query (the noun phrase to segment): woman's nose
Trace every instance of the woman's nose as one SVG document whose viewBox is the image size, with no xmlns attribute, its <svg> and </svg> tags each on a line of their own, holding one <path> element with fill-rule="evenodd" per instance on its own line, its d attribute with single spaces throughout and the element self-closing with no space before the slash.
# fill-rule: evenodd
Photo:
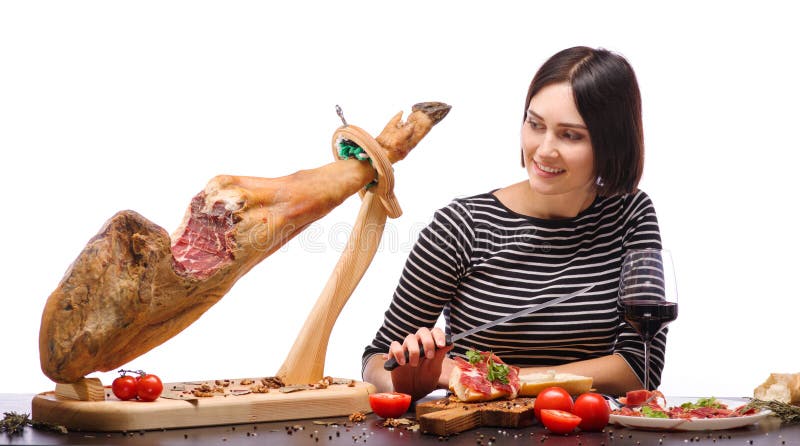
<svg viewBox="0 0 800 446">
<path fill-rule="evenodd" d="M 553 158 L 558 156 L 557 141 L 554 135 L 552 135 L 548 132 L 544 137 L 540 144 L 538 152 L 540 156 L 546 157 Z"/>
</svg>

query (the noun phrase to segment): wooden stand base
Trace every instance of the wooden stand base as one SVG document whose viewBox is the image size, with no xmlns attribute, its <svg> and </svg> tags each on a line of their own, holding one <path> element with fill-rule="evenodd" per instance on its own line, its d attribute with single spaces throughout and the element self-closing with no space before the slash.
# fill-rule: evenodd
<svg viewBox="0 0 800 446">
<path fill-rule="evenodd" d="M 357 411 L 370 412 L 368 395 L 375 392 L 375 387 L 369 383 L 355 382 L 353 386 L 335 384 L 323 389 L 305 390 L 287 393 L 272 388 L 268 393 L 238 394 L 234 392 L 221 393 L 211 397 L 195 397 L 190 394 L 182 398 L 173 392 L 170 398 L 160 398 L 154 402 L 122 401 L 116 399 L 107 387 L 103 401 L 79 401 L 58 396 L 54 391 L 37 394 L 32 401 L 32 420 L 62 425 L 70 430 L 108 432 L 113 431 L 131 431 L 265 422 L 285 420 L 347 416 Z M 164 389 L 181 388 L 199 383 L 166 383 Z M 215 381 L 208 381 L 213 386 Z"/>
<path fill-rule="evenodd" d="M 55 392 L 55 396 L 66 399 L 85 401 L 105 401 L 105 390 L 99 378 L 82 378 L 79 382 L 71 384 L 56 384 Z"/>
</svg>

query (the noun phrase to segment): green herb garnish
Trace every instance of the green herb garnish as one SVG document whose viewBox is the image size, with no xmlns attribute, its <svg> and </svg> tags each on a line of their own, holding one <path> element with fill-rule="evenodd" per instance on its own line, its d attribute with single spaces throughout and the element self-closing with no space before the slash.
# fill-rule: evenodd
<svg viewBox="0 0 800 446">
<path fill-rule="evenodd" d="M 468 358 L 469 363 L 474 365 L 481 361 L 482 359 L 482 355 L 477 351 L 470 349 L 471 350 L 467 350 L 466 354 L 467 360 Z"/>
<path fill-rule="evenodd" d="M 800 407 L 794 406 L 790 404 L 774 400 L 770 401 L 766 401 L 757 399 L 753 399 L 752 401 L 742 408 L 739 412 L 744 413 L 751 409 L 761 410 L 768 409 L 772 411 L 771 415 L 779 417 L 783 423 L 791 424 L 796 423 L 800 423 Z"/>
<path fill-rule="evenodd" d="M 39 429 L 62 433 L 67 433 L 67 429 L 63 426 L 33 421 L 28 413 L 5 412 L 3 418 L 0 422 L 0 432 L 4 432 L 12 435 L 21 434 L 26 426 L 30 426 L 34 428 Z"/>
<path fill-rule="evenodd" d="M 662 411 L 654 409 L 648 406 L 644 406 L 641 410 L 642 415 L 649 418 L 669 418 L 668 414 Z"/>
<path fill-rule="evenodd" d="M 509 384 L 508 376 L 509 370 L 508 365 L 496 363 L 491 359 L 493 354 L 489 353 L 486 358 L 487 368 L 487 378 L 489 382 L 498 381 L 503 384 Z M 467 360 L 474 365 L 484 360 L 484 355 L 477 351 L 472 349 L 466 351 Z"/>
<path fill-rule="evenodd" d="M 21 414 L 14 412 L 5 412 L 3 420 L 0 423 L 0 431 L 9 433 L 10 434 L 21 434 L 25 426 L 29 425 L 31 421 L 28 414 Z"/>
<path fill-rule="evenodd" d="M 715 397 L 711 397 L 709 398 L 702 398 L 698 399 L 696 403 L 687 402 L 682 404 L 680 407 L 689 410 L 701 408 L 722 408 L 722 404 L 717 401 Z"/>
<path fill-rule="evenodd" d="M 503 364 L 497 364 L 492 361 L 490 357 L 487 361 L 487 370 L 488 368 L 487 378 L 490 382 L 494 381 L 498 381 L 505 385 L 509 383 L 508 377 L 509 369 L 507 365 Z"/>
</svg>

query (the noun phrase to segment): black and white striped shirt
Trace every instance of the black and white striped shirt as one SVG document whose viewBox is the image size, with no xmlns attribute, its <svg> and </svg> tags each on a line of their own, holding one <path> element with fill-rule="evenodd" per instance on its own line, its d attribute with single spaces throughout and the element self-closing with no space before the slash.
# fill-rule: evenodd
<svg viewBox="0 0 800 446">
<path fill-rule="evenodd" d="M 410 254 L 383 323 L 362 357 L 364 366 L 373 355 L 387 352 L 391 340 L 401 341 L 420 327 L 433 327 L 441 312 L 444 316 L 446 333 L 456 334 L 517 311 L 523 307 L 543 302 L 594 284 L 594 288 L 585 294 L 535 313 L 515 319 L 467 337 L 456 343 L 453 353 L 463 355 L 467 349 L 491 350 L 507 363 L 523 367 L 544 367 L 613 354 L 620 354 L 642 380 L 643 376 L 643 344 L 637 334 L 622 319 L 617 300 L 622 258 L 628 249 L 662 247 L 653 203 L 643 191 L 634 194 L 597 198 L 589 207 L 574 218 L 549 220 L 522 215 L 511 211 L 491 193 L 456 200 L 436 212 L 430 225 L 423 230 Z M 664 362 L 666 334 L 665 329 L 652 341 L 650 381 L 652 389 L 659 385 Z"/>
</svg>

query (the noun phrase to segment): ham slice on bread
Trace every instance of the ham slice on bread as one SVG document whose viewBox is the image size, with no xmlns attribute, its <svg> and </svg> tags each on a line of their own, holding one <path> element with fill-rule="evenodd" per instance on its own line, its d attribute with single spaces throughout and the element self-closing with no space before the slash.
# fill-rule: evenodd
<svg viewBox="0 0 800 446">
<path fill-rule="evenodd" d="M 473 402 L 488 401 L 503 398 L 511 399 L 516 398 L 520 385 L 518 374 L 519 368 L 515 366 L 508 366 L 496 356 L 488 352 L 482 352 L 479 359 L 475 355 L 476 361 L 469 362 L 459 357 L 455 358 L 455 366 L 450 376 L 449 387 L 459 400 L 466 402 Z M 489 379 L 489 368 L 491 366 L 508 369 L 504 379 Z"/>
<path fill-rule="evenodd" d="M 593 382 L 593 378 L 569 373 L 558 373 L 551 370 L 543 373 L 532 373 L 519 376 L 520 385 L 518 394 L 521 396 L 536 396 L 543 390 L 549 387 L 561 387 L 572 395 L 582 394 L 591 390 Z"/>
</svg>

